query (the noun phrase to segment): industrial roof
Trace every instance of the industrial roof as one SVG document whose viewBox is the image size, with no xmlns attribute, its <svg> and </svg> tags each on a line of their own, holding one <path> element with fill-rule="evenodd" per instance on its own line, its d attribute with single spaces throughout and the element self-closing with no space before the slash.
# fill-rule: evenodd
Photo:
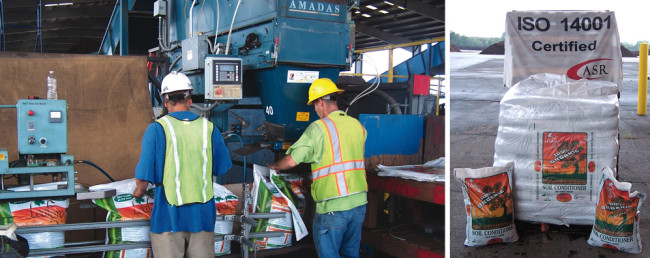
<svg viewBox="0 0 650 258">
<path fill-rule="evenodd" d="M 107 26 L 114 8 L 118 0 L 0 0 L 0 23 L 4 25 L 4 33 L 0 33 L 0 46 L 4 46 L 4 51 L 23 52 L 72 53 L 91 53 L 97 51 L 106 31 Z M 355 49 L 364 49 L 384 46 L 390 44 L 400 44 L 445 36 L 445 9 L 444 0 L 361 0 L 359 6 L 352 9 L 352 18 L 355 23 Z M 135 1 L 136 11 L 129 11 L 129 19 L 149 20 L 158 25 L 151 12 L 154 0 Z M 38 6 L 41 2 L 40 27 L 38 20 Z"/>
</svg>

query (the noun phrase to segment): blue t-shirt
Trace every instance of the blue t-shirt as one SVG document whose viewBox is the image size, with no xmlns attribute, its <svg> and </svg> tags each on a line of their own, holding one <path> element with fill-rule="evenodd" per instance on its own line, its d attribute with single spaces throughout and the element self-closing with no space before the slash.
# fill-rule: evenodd
<svg viewBox="0 0 650 258">
<path fill-rule="evenodd" d="M 213 232 L 216 216 L 216 211 L 214 198 L 207 202 L 202 204 L 190 204 L 179 206 L 171 206 L 166 199 L 162 185 L 155 187 L 154 198 L 154 204 L 150 224 L 150 230 L 152 233 L 175 232 L 197 232 L 204 231 Z M 143 136 L 141 154 L 140 159 L 136 167 L 135 178 L 147 181 L 153 184 L 162 184 L 166 141 L 165 134 L 161 125 L 154 122 L 148 126 Z M 215 126 L 212 134 L 213 158 L 213 175 L 221 175 L 227 172 L 232 165 L 228 150 L 224 142 L 221 133 Z M 198 118 L 198 115 L 188 111 L 170 113 L 171 116 L 181 120 L 193 120 Z"/>
</svg>

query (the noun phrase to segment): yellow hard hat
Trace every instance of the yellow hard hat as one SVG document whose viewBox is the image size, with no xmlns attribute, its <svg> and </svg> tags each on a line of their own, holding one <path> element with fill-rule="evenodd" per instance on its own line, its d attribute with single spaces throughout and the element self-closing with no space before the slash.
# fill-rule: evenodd
<svg viewBox="0 0 650 258">
<path fill-rule="evenodd" d="M 309 100 L 306 105 L 311 105 L 313 101 L 324 96 L 334 93 L 340 94 L 345 91 L 338 89 L 334 82 L 328 78 L 321 78 L 314 81 L 311 85 L 309 89 Z"/>
</svg>

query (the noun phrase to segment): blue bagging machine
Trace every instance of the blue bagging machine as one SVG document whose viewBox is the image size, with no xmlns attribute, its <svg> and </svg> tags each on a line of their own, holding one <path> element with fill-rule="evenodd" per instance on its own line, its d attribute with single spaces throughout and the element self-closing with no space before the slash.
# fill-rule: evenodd
<svg viewBox="0 0 650 258">
<path fill-rule="evenodd" d="M 9 162 L 8 151 L 4 148 L 0 148 L 0 185 L 2 189 L 0 193 L 0 200 L 24 198 L 37 198 L 61 196 L 71 196 L 75 194 L 74 177 L 73 156 L 66 154 L 68 148 L 67 135 L 67 106 L 65 100 L 22 99 L 14 106 L 4 106 L 8 107 L 15 107 L 17 111 L 17 127 L 19 159 L 14 162 Z M 59 182 L 60 186 L 56 189 L 43 190 L 34 188 L 34 175 L 51 175 L 54 182 Z M 8 191 L 4 181 L 5 176 L 16 176 L 20 185 L 30 186 L 26 191 Z"/>
</svg>

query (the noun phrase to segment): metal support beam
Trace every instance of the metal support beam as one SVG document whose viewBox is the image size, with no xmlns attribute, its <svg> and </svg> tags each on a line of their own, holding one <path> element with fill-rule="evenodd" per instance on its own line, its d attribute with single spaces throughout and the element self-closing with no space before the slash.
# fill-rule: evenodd
<svg viewBox="0 0 650 258">
<path fill-rule="evenodd" d="M 279 237 L 284 236 L 284 232 L 280 231 L 276 231 L 274 232 L 252 232 L 248 234 L 248 237 L 252 239 L 253 238 L 264 238 Z"/>
<path fill-rule="evenodd" d="M 445 8 L 437 8 L 429 4 L 427 4 L 421 1 L 407 0 L 391 0 L 392 3 L 396 4 L 405 8 L 409 10 L 434 19 L 445 22 Z"/>
<path fill-rule="evenodd" d="M 0 51 L 5 51 L 5 26 L 4 17 L 5 17 L 4 13 L 3 4 L 2 0 L 0 0 Z"/>
<path fill-rule="evenodd" d="M 100 229 L 111 228 L 124 227 L 145 226 L 149 226 L 149 220 L 143 221 L 107 222 L 93 222 L 87 223 L 65 224 L 52 225 L 42 226 L 37 226 L 21 227 L 17 228 L 15 232 L 18 234 L 24 234 L 44 232 L 54 232 L 74 230 L 81 230 Z"/>
<path fill-rule="evenodd" d="M 397 35 L 383 31 L 361 23 L 356 23 L 356 31 L 367 35 L 384 41 L 391 44 L 402 44 L 412 42 L 407 38 L 401 37 Z"/>
<path fill-rule="evenodd" d="M 279 212 L 274 212 L 270 213 L 251 213 L 246 217 L 253 219 L 266 219 L 279 218 L 283 218 L 286 214 L 287 213 Z"/>
<path fill-rule="evenodd" d="M 128 55 L 128 48 L 129 50 L 128 41 L 128 13 L 129 11 L 128 0 L 121 0 L 119 1 L 120 9 L 120 18 L 119 16 L 120 22 L 119 20 L 120 26 L 120 37 L 119 42 L 120 52 L 119 50 L 120 55 L 124 56 Z"/>
<path fill-rule="evenodd" d="M 388 83 L 392 83 L 393 81 L 394 70 L 393 59 L 393 48 L 389 49 L 389 54 L 388 77 Z"/>
<path fill-rule="evenodd" d="M 150 248 L 151 246 L 150 242 L 133 242 L 131 243 L 118 244 L 104 245 L 93 245 L 89 246 L 69 247 L 64 248 L 42 249 L 38 249 L 30 250 L 29 253 L 30 256 L 50 256 L 70 254 L 79 253 L 85 253 L 100 252 L 118 250 L 128 249 L 145 248 Z"/>
<path fill-rule="evenodd" d="M 42 9 L 42 2 L 43 1 L 39 0 L 36 9 L 36 14 L 37 28 L 34 48 L 34 52 L 37 52 L 38 47 L 40 44 L 40 50 L 41 54 L 43 51 L 42 46 L 42 35 L 41 37 L 42 23 L 41 15 Z"/>
<path fill-rule="evenodd" d="M 359 53 L 372 52 L 376 51 L 392 49 L 397 48 L 408 47 L 431 43 L 436 42 L 443 42 L 445 41 L 445 37 L 438 37 L 440 38 L 436 38 L 419 41 L 411 42 L 403 44 L 392 45 L 382 46 L 383 47 L 370 48 L 357 50 L 356 49 L 354 53 Z"/>
</svg>

